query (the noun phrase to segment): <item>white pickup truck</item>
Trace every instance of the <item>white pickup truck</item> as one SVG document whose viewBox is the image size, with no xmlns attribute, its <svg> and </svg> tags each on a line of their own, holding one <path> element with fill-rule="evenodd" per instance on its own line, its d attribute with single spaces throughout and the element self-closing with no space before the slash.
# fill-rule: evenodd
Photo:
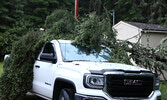
<svg viewBox="0 0 167 100">
<path fill-rule="evenodd" d="M 31 92 L 41 97 L 46 99 L 59 100 L 161 100 L 161 94 L 159 90 L 159 79 L 156 74 L 155 74 L 150 71 L 136 66 L 132 66 L 123 64 L 113 63 L 108 62 L 108 60 L 111 56 L 110 54 L 111 50 L 104 46 L 103 45 L 102 49 L 99 53 L 93 52 L 89 52 L 82 47 L 72 45 L 71 40 L 53 40 L 46 43 L 42 49 L 34 65 L 34 70 L 33 68 L 34 74 L 33 87 Z"/>
</svg>

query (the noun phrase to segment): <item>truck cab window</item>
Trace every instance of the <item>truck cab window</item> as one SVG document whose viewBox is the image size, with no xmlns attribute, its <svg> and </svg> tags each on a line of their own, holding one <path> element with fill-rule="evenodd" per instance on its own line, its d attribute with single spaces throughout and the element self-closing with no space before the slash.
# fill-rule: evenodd
<svg viewBox="0 0 167 100">
<path fill-rule="evenodd" d="M 42 53 L 49 54 L 54 56 L 55 54 L 53 46 L 51 43 L 47 43 L 44 48 L 44 49 Z"/>
<path fill-rule="evenodd" d="M 42 52 L 40 56 L 40 60 L 42 61 L 46 61 L 49 62 L 47 61 L 54 63 L 58 62 L 57 61 L 57 59 L 55 49 L 53 44 L 52 43 L 49 43 L 45 44 L 45 45 Z"/>
</svg>

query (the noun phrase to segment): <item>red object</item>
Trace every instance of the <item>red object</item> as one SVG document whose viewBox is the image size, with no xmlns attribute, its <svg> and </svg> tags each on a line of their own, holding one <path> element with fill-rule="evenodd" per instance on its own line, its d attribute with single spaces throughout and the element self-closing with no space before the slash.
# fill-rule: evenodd
<svg viewBox="0 0 167 100">
<path fill-rule="evenodd" d="M 75 19 L 79 20 L 78 19 L 78 15 L 79 9 L 79 0 L 75 0 Z"/>
</svg>

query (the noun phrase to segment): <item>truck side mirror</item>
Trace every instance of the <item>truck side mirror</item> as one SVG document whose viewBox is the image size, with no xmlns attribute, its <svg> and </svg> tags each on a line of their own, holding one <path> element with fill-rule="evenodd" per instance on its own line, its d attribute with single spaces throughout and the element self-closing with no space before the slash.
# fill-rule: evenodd
<svg viewBox="0 0 167 100">
<path fill-rule="evenodd" d="M 47 61 L 49 61 L 55 64 L 57 61 L 57 57 L 55 56 L 53 56 L 53 54 L 46 53 L 42 53 L 40 56 L 40 60 Z"/>
<path fill-rule="evenodd" d="M 4 59 L 4 60 L 10 57 L 10 54 L 5 54 Z"/>
</svg>

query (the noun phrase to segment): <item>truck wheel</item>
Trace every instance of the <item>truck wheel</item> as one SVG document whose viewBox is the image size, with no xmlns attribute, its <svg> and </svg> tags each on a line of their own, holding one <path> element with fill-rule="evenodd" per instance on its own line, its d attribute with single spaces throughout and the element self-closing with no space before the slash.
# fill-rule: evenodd
<svg viewBox="0 0 167 100">
<path fill-rule="evenodd" d="M 65 88 L 66 89 L 62 89 L 59 95 L 59 100 L 74 100 L 74 90 L 73 89 Z"/>
</svg>

